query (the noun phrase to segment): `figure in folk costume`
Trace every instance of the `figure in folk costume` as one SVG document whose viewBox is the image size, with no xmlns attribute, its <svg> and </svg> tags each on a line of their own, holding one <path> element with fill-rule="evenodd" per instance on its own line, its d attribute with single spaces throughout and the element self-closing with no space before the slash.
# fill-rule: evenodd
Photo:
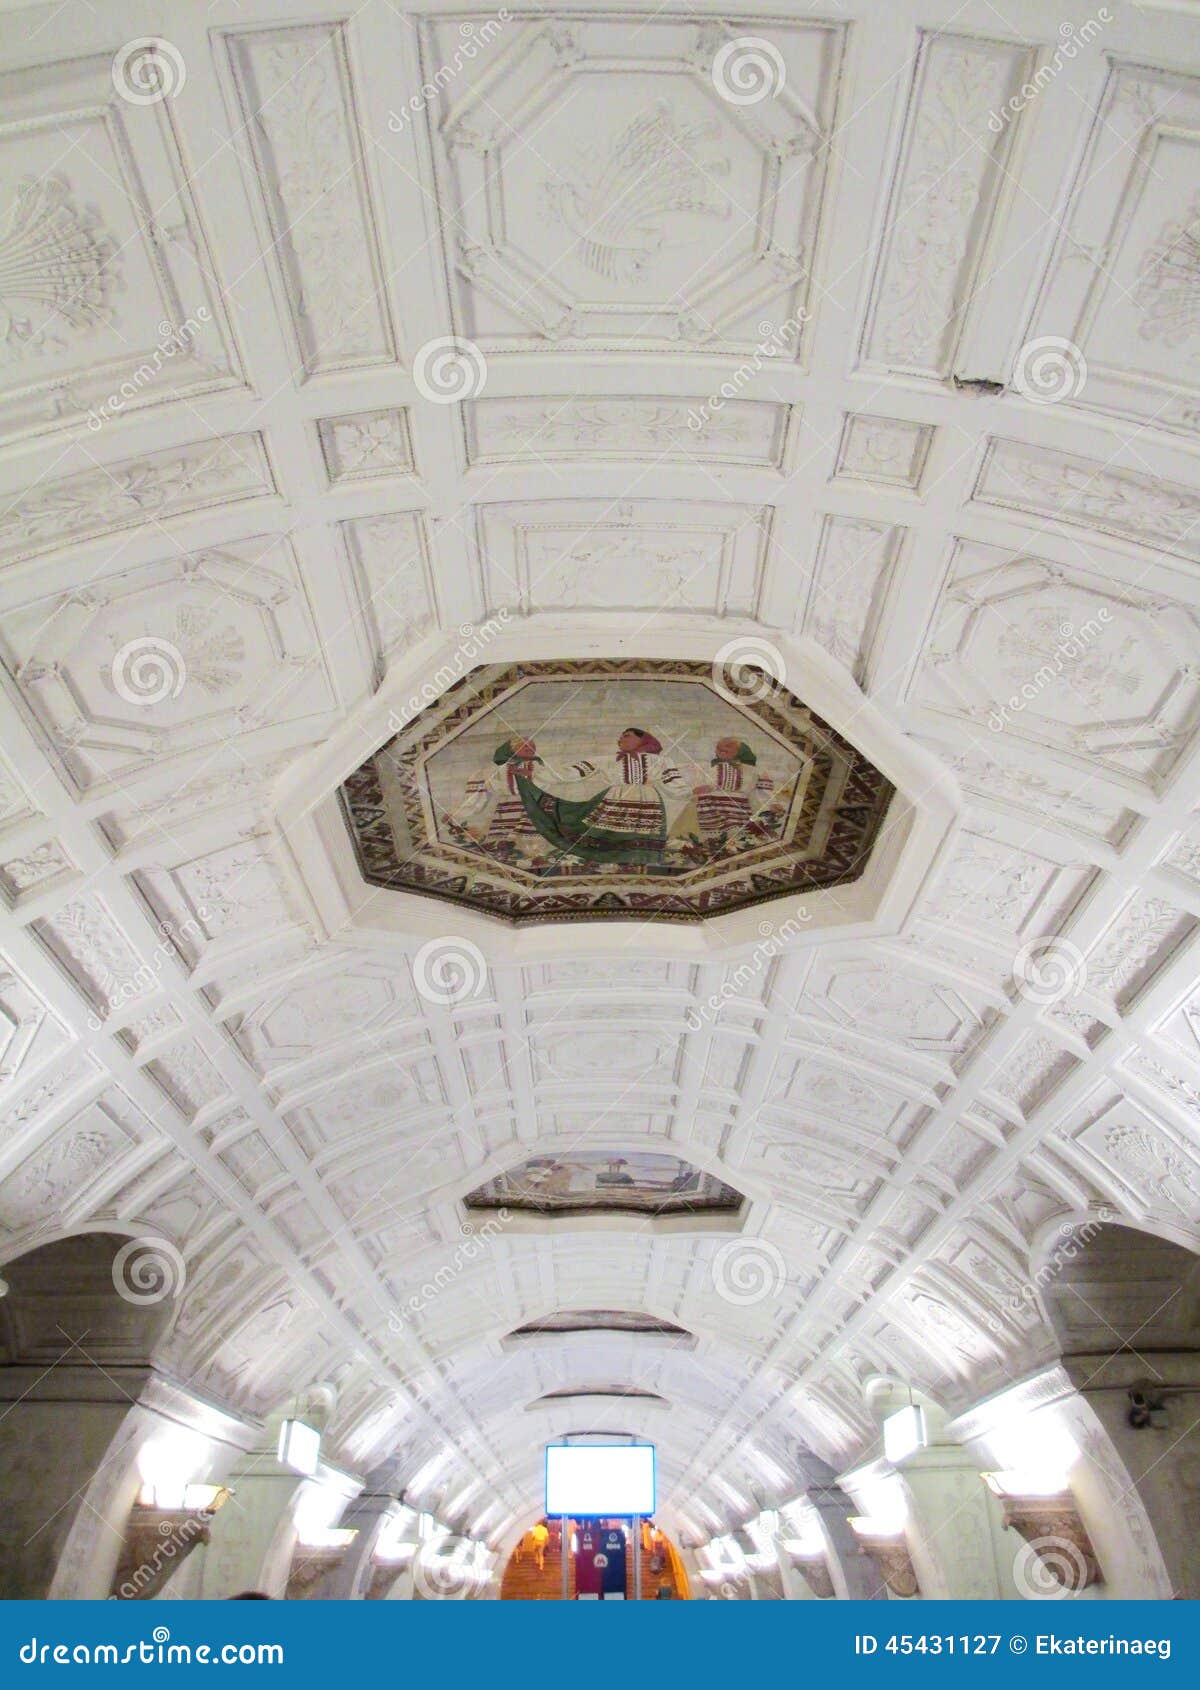
<svg viewBox="0 0 1200 1690">
<path fill-rule="evenodd" d="M 692 788 L 700 836 L 706 844 L 713 844 L 746 832 L 774 795 L 774 783 L 768 775 L 757 773 L 757 756 L 746 742 L 732 737 L 717 739 L 711 764 L 712 774 L 710 781 Z"/>
</svg>

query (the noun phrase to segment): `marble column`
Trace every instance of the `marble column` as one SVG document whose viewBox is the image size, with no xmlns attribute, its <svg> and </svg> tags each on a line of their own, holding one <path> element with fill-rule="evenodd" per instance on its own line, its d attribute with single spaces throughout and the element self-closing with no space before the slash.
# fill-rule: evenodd
<svg viewBox="0 0 1200 1690">
<path fill-rule="evenodd" d="M 1048 1450 L 1063 1464 L 1063 1478 L 1100 1565 L 1103 1582 L 1088 1589 L 1090 1599 L 1164 1599 L 1174 1594 L 1173 1576 L 1187 1582 L 1187 1500 L 1170 1495 L 1170 1471 L 1159 1480 L 1151 1470 L 1170 1438 L 1147 1437 L 1120 1424 L 1129 1407 L 1125 1388 L 1109 1390 L 1095 1373 L 1095 1359 L 1082 1369 L 1057 1363 L 966 1411 L 949 1424 L 948 1434 L 969 1448 L 980 1467 L 1001 1470 L 1034 1464 Z M 1176 1438 L 1187 1425 L 1188 1398 L 1176 1399 Z M 1187 1477 L 1187 1448 L 1175 1483 L 1182 1486 Z M 1189 1550 L 1194 1557 L 1194 1511 Z M 1112 1370 L 1107 1382 L 1115 1385 L 1119 1370 Z M 1169 1571 L 1165 1553 L 1174 1555 L 1174 1567 Z M 1071 1372 L 1084 1387 L 1077 1390 Z"/>
<path fill-rule="evenodd" d="M 858 1511 L 830 1468 L 813 1456 L 805 1459 L 802 1475 L 806 1483 L 801 1495 L 815 1511 L 825 1545 L 835 1596 L 841 1599 L 864 1600 L 886 1600 L 886 1593 L 869 1559 L 861 1553 L 859 1542 L 849 1524 L 849 1517 Z"/>
<path fill-rule="evenodd" d="M 61 1364 L 50 1369 L 25 1365 L 0 1369 L 0 1500 L 6 1527 L 0 1550 L 0 1597 L 102 1599 L 109 1596 L 133 1506 L 150 1472 L 166 1471 L 181 1482 L 221 1483 L 254 1434 L 247 1425 L 145 1367 L 107 1363 L 103 1366 Z"/>
<path fill-rule="evenodd" d="M 1082 1455 L 1102 1470 L 1116 1460 L 1145 1511 L 1173 1595 L 1190 1600 L 1200 1599 L 1200 1557 L 1196 1551 L 1200 1530 L 1200 1356 L 1193 1352 L 1167 1353 L 1156 1351 L 1150 1357 L 1128 1353 L 1113 1354 L 1098 1363 L 1095 1358 L 1064 1358 L 1062 1368 L 1096 1425 L 1078 1417 Z M 1131 1425 L 1131 1389 L 1162 1406 L 1147 1413 L 1147 1425 Z M 1115 1487 L 1119 1497 L 1122 1482 L 1118 1472 Z"/>
</svg>

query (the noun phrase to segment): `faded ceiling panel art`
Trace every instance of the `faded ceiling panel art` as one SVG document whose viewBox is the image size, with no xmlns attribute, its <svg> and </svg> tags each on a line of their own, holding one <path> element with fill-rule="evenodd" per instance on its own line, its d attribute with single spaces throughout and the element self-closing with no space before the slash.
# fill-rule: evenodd
<svg viewBox="0 0 1200 1690">
<path fill-rule="evenodd" d="M 567 660 L 478 668 L 415 718 L 345 781 L 341 795 L 363 875 L 372 884 L 446 899 L 518 922 L 537 919 L 606 918 L 697 920 L 780 897 L 849 883 L 862 874 L 894 789 L 882 774 L 781 684 L 764 675 L 750 697 L 721 691 L 709 665 L 683 661 Z"/>
<path fill-rule="evenodd" d="M 562 1310 L 527 1323 L 509 1334 L 510 1339 L 557 1334 L 561 1335 L 584 1332 L 603 1332 L 689 1339 L 693 1336 L 680 1326 L 637 1311 L 587 1308 Z"/>
<path fill-rule="evenodd" d="M 468 1210 L 514 1209 L 546 1215 L 625 1213 L 658 1216 L 697 1214 L 736 1214 L 743 1202 L 740 1192 L 676 1156 L 635 1151 L 626 1156 L 598 1151 L 571 1152 L 561 1156 L 543 1155 L 532 1157 L 475 1189 L 463 1200 Z"/>
</svg>

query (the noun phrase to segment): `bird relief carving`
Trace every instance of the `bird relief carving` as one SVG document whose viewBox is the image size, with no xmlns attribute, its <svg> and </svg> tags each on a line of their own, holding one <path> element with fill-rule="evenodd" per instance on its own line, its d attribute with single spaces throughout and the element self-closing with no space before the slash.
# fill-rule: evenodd
<svg viewBox="0 0 1200 1690">
<path fill-rule="evenodd" d="M 543 195 L 548 213 L 576 236 L 575 256 L 590 271 L 609 282 L 635 282 L 666 246 L 672 220 L 691 215 L 721 219 L 729 216 L 729 203 L 717 181 L 729 174 L 729 161 L 709 149 L 719 130 L 715 119 L 686 123 L 677 118 L 665 100 L 654 102 L 618 134 L 605 153 L 581 152 L 563 175 L 544 184 Z"/>
</svg>

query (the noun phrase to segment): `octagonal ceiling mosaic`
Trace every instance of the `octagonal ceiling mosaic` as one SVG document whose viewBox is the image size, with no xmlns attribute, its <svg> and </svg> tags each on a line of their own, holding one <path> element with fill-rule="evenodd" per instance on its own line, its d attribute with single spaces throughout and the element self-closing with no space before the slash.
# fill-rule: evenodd
<svg viewBox="0 0 1200 1690">
<path fill-rule="evenodd" d="M 343 783 L 342 798 L 362 874 L 371 884 L 440 898 L 514 921 L 575 918 L 702 919 L 777 898 L 847 884 L 863 873 L 894 789 L 881 772 L 780 683 L 759 672 L 747 693 L 731 693 L 710 665 L 680 660 L 566 660 L 480 667 L 407 724 Z"/>
<path fill-rule="evenodd" d="M 466 1208 L 480 1210 L 517 1210 L 550 1215 L 629 1213 L 640 1215 L 737 1214 L 744 1200 L 737 1190 L 688 1162 L 671 1155 L 640 1151 L 624 1155 L 598 1151 L 574 1151 L 560 1155 L 533 1156 L 475 1189 L 464 1200 Z"/>
</svg>

